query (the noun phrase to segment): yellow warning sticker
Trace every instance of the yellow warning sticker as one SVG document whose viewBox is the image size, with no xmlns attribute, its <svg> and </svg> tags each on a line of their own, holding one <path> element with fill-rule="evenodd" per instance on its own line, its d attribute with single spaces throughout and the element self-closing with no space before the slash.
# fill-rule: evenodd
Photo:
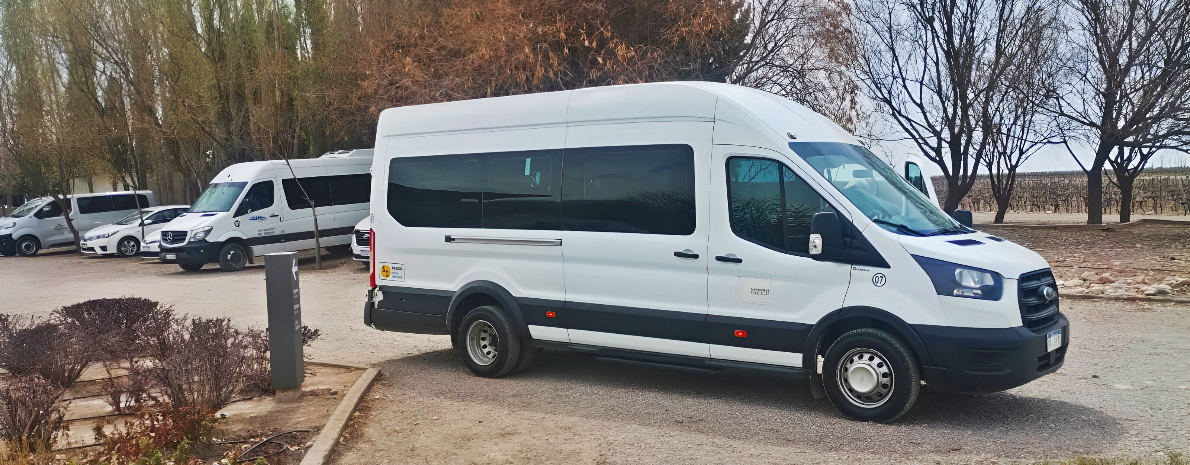
<svg viewBox="0 0 1190 465">
<path fill-rule="evenodd" d="M 390 278 L 391 274 L 391 269 L 389 265 L 383 265 L 380 270 L 382 278 L 386 279 Z"/>
<path fill-rule="evenodd" d="M 397 263 L 379 263 L 378 275 L 381 280 L 396 281 L 404 282 L 404 265 Z"/>
</svg>

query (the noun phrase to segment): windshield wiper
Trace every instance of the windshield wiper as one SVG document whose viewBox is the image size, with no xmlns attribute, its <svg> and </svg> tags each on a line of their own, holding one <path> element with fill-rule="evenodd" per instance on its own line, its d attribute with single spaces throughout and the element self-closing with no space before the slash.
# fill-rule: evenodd
<svg viewBox="0 0 1190 465">
<path fill-rule="evenodd" d="M 873 218 L 872 221 L 876 223 L 890 226 L 896 228 L 897 231 L 906 234 L 921 237 L 926 235 L 920 232 L 913 229 L 903 224 L 893 222 L 881 219 Z"/>
<path fill-rule="evenodd" d="M 940 229 L 924 235 L 925 236 L 932 236 L 954 234 L 962 234 L 971 233 L 975 231 L 965 227 L 959 227 L 957 228 L 950 228 Z"/>
</svg>

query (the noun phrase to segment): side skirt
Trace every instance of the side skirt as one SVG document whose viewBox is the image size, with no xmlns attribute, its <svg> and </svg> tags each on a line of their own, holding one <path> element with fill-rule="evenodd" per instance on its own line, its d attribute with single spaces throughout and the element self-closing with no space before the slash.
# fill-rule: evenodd
<svg viewBox="0 0 1190 465">
<path fill-rule="evenodd" d="M 674 369 L 682 371 L 706 373 L 715 373 L 730 369 L 739 369 L 792 375 L 800 379 L 809 379 L 810 372 L 801 368 L 757 363 L 722 360 L 676 355 L 660 354 L 648 352 L 609 348 L 586 345 L 536 340 L 525 341 L 536 347 L 551 351 L 588 353 L 595 355 L 597 360 L 609 362 L 661 368 Z"/>
</svg>

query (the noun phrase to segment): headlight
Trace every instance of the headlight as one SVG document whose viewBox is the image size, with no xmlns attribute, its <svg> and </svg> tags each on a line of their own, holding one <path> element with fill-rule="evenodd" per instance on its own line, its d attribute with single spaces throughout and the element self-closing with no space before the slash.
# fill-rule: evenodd
<svg viewBox="0 0 1190 465">
<path fill-rule="evenodd" d="M 938 295 L 989 300 L 999 300 L 1003 292 L 1003 279 L 999 274 L 988 270 L 965 266 L 915 255 L 913 257 L 919 264 L 931 279 Z"/>
<path fill-rule="evenodd" d="M 6 223 L 0 224 L 0 229 L 8 229 L 14 227 L 16 223 L 14 222 L 8 222 Z"/>
<path fill-rule="evenodd" d="M 206 227 L 200 228 L 192 231 L 189 239 L 193 241 L 204 240 L 209 234 L 213 228 L 211 225 Z"/>
</svg>

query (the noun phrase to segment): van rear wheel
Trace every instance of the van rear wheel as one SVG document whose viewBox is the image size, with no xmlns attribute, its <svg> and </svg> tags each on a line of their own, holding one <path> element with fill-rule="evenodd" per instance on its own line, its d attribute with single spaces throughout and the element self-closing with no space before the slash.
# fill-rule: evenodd
<svg viewBox="0 0 1190 465">
<path fill-rule="evenodd" d="M 248 261 L 247 253 L 243 247 L 237 243 L 233 242 L 225 245 L 220 249 L 219 262 L 220 268 L 224 271 L 230 272 L 242 270 L 246 265 Z"/>
<path fill-rule="evenodd" d="M 524 346 L 513 330 L 513 326 L 503 310 L 494 306 L 481 306 L 472 310 L 464 317 L 457 336 L 461 354 L 467 367 L 478 376 L 493 378 L 505 376 L 514 370 L 523 356 Z"/>
<path fill-rule="evenodd" d="M 914 405 L 920 392 L 921 373 L 910 351 L 904 343 L 886 331 L 871 328 L 850 331 L 831 344 L 824 357 L 822 380 L 827 396 L 837 409 L 850 418 L 862 421 L 891 422 L 906 414 Z"/>
<path fill-rule="evenodd" d="M 29 236 L 25 236 L 18 240 L 15 247 L 17 255 L 24 257 L 31 257 L 36 255 L 40 250 L 41 245 L 35 237 Z"/>
</svg>

